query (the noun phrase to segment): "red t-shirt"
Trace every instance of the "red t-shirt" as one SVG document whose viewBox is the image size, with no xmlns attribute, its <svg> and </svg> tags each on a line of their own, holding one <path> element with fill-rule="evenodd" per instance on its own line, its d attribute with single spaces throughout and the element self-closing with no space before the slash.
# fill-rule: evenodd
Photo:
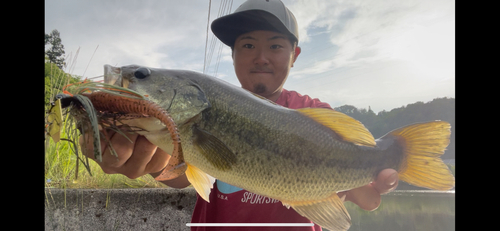
<svg viewBox="0 0 500 231">
<path fill-rule="evenodd" d="M 280 201 L 263 196 L 258 195 L 220 181 L 217 179 L 209 196 L 210 203 L 207 202 L 198 195 L 191 222 L 194 223 L 312 223 L 311 221 L 295 212 L 294 208 L 287 209 Z M 319 107 L 332 109 L 328 103 L 321 102 L 317 98 L 313 99 L 306 95 L 304 96 L 294 91 L 288 91 L 284 89 L 275 103 L 293 109 L 308 107 Z M 314 224 L 314 226 L 306 227 L 202 227 L 191 227 L 191 231 L 218 230 L 270 230 L 315 231 L 322 231 L 320 226 Z"/>
<path fill-rule="evenodd" d="M 329 104 L 327 103 L 321 102 L 319 99 L 315 98 L 313 99 L 307 95 L 304 95 L 304 96 L 299 93 L 295 91 L 289 91 L 285 89 L 283 89 L 281 94 L 279 98 L 277 99 L 276 103 L 279 105 L 292 109 L 305 108 L 309 107 L 314 108 L 326 108 L 331 109 L 333 110 Z"/>
</svg>

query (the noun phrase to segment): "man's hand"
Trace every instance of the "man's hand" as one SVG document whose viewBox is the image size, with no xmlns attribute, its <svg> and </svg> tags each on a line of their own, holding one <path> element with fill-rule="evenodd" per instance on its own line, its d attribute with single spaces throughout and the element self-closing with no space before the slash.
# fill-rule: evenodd
<svg viewBox="0 0 500 231">
<path fill-rule="evenodd" d="M 338 195 L 341 199 L 344 195 L 346 196 L 345 201 L 350 201 L 356 204 L 361 208 L 365 210 L 371 211 L 377 209 L 381 202 L 381 195 L 385 194 L 393 190 L 397 187 L 398 183 L 398 177 L 397 172 L 393 169 L 384 169 L 377 176 L 376 180 L 367 185 L 361 187 L 338 193 Z"/>
<path fill-rule="evenodd" d="M 107 134 L 114 149 L 119 157 L 112 155 L 108 144 L 102 136 L 101 139 L 102 163 L 94 159 L 92 135 L 88 135 L 86 144 L 83 143 L 83 138 L 79 138 L 82 148 L 86 148 L 88 157 L 92 159 L 98 163 L 104 172 L 108 174 L 113 174 L 117 173 L 122 174 L 132 179 L 151 173 L 159 172 L 167 165 L 170 155 L 153 144 L 148 141 L 145 137 L 137 134 L 130 134 L 124 130 L 123 132 L 133 143 L 128 140 L 122 135 L 110 130 L 107 130 Z"/>
</svg>

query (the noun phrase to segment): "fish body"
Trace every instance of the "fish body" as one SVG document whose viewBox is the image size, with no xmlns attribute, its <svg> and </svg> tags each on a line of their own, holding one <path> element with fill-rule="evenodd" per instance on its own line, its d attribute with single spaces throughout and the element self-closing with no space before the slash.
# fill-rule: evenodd
<svg viewBox="0 0 500 231">
<path fill-rule="evenodd" d="M 402 155 L 396 152 L 378 147 L 372 148 L 356 145 L 350 142 L 342 141 L 334 131 L 299 112 L 270 103 L 244 91 L 222 92 L 231 88 L 213 89 L 213 93 L 206 93 L 212 105 L 210 109 L 202 112 L 201 119 L 195 124 L 196 128 L 215 137 L 228 147 L 231 152 L 214 152 L 209 155 L 199 155 L 197 151 L 197 144 L 188 146 L 194 148 L 188 153 L 186 149 L 185 161 L 198 167 L 205 172 L 223 181 L 255 193 L 282 201 L 315 200 L 329 196 L 333 193 L 365 185 L 372 181 L 378 172 L 386 168 L 398 168 Z M 223 158 L 234 154 L 234 161 L 228 161 L 221 165 L 217 165 L 217 158 Z M 223 98 L 231 100 L 223 100 L 220 95 L 228 95 Z M 327 108 L 318 110 L 328 112 Z M 197 133 L 190 136 L 197 137 Z M 189 130 L 184 133 L 189 135 Z"/>
<path fill-rule="evenodd" d="M 105 65 L 105 81 L 122 85 L 148 98 L 169 112 L 178 127 L 183 150 L 183 160 L 188 166 L 186 175 L 201 196 L 207 200 L 212 182 L 206 174 L 225 182 L 257 194 L 279 200 L 316 223 L 332 230 L 346 230 L 350 225 L 350 217 L 336 193 L 365 185 L 374 180 L 381 170 L 391 168 L 397 170 L 402 180 L 421 186 L 444 190 L 454 187 L 454 178 L 439 158 L 449 142 L 450 129 L 449 122 L 439 121 L 412 125 L 395 130 L 376 140 L 360 122 L 344 114 L 327 109 L 309 108 L 294 110 L 283 107 L 247 91 L 216 78 L 192 71 L 158 69 L 131 65 L 118 68 Z M 140 132 L 151 142 L 168 152 L 173 149 L 167 128 L 154 118 L 141 118 L 124 122 L 128 125 L 143 128 Z"/>
</svg>

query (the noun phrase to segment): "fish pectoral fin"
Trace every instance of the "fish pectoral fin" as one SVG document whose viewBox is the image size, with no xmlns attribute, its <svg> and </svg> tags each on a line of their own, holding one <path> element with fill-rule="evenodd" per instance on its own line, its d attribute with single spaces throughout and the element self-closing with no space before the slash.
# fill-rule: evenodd
<svg viewBox="0 0 500 231">
<path fill-rule="evenodd" d="M 342 140 L 346 141 L 351 142 L 357 145 L 373 147 L 377 145 L 373 136 L 363 124 L 357 120 L 343 113 L 324 108 L 302 108 L 296 110 L 306 116 L 327 127 L 334 131 Z"/>
<path fill-rule="evenodd" d="M 210 202 L 209 200 L 209 196 L 212 188 L 215 181 L 215 178 L 205 173 L 201 170 L 194 166 L 189 164 L 187 164 L 186 176 L 188 180 L 193 186 L 197 192 L 205 201 Z"/>
<path fill-rule="evenodd" d="M 193 130 L 194 138 L 193 142 L 198 151 L 216 168 L 223 171 L 229 170 L 233 167 L 231 166 L 236 163 L 236 155 L 221 141 L 216 137 L 209 133 L 194 126 Z"/>
<path fill-rule="evenodd" d="M 286 206 L 291 206 L 296 212 L 312 221 L 317 224 L 330 230 L 347 230 L 351 225 L 351 219 L 349 214 L 343 203 L 342 199 L 338 197 L 338 196 L 335 192 L 333 195 L 323 200 L 319 201 L 297 202 L 282 202 Z"/>
</svg>

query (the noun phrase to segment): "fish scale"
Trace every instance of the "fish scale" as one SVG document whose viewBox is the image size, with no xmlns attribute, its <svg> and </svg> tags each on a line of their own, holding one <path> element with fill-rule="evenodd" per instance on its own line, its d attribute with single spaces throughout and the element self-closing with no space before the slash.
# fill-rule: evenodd
<svg viewBox="0 0 500 231">
<path fill-rule="evenodd" d="M 313 200 L 324 197 L 334 192 L 362 186 L 373 180 L 373 171 L 384 168 L 371 165 L 371 169 L 365 167 L 370 162 L 367 157 L 375 157 L 375 154 L 369 155 L 365 154 L 374 150 L 360 150 L 359 146 L 350 143 L 334 140 L 335 133 L 331 130 L 295 111 L 258 99 L 241 102 L 241 98 L 251 94 L 241 91 L 233 91 L 233 89 L 204 87 L 206 96 L 213 106 L 211 110 L 207 110 L 202 113 L 203 119 L 197 124 L 200 128 L 215 136 L 228 146 L 237 155 L 237 161 L 231 172 L 220 172 L 204 159 L 197 159 L 197 156 L 191 157 L 186 153 L 185 160 L 205 171 L 210 175 L 217 175 L 219 179 L 230 184 L 252 191 L 258 192 L 262 195 L 281 200 Z M 209 79 L 202 79 L 195 82 L 201 86 L 210 86 Z M 279 173 L 269 166 L 282 166 Z M 242 182 L 261 182 L 249 185 Z M 266 160 L 270 158 L 277 160 L 272 162 Z M 232 93 L 234 97 L 226 97 Z M 284 180 L 276 176 L 286 177 Z M 289 190 L 293 188 L 302 190 Z M 395 164 L 392 168 L 399 167 Z"/>
</svg>

